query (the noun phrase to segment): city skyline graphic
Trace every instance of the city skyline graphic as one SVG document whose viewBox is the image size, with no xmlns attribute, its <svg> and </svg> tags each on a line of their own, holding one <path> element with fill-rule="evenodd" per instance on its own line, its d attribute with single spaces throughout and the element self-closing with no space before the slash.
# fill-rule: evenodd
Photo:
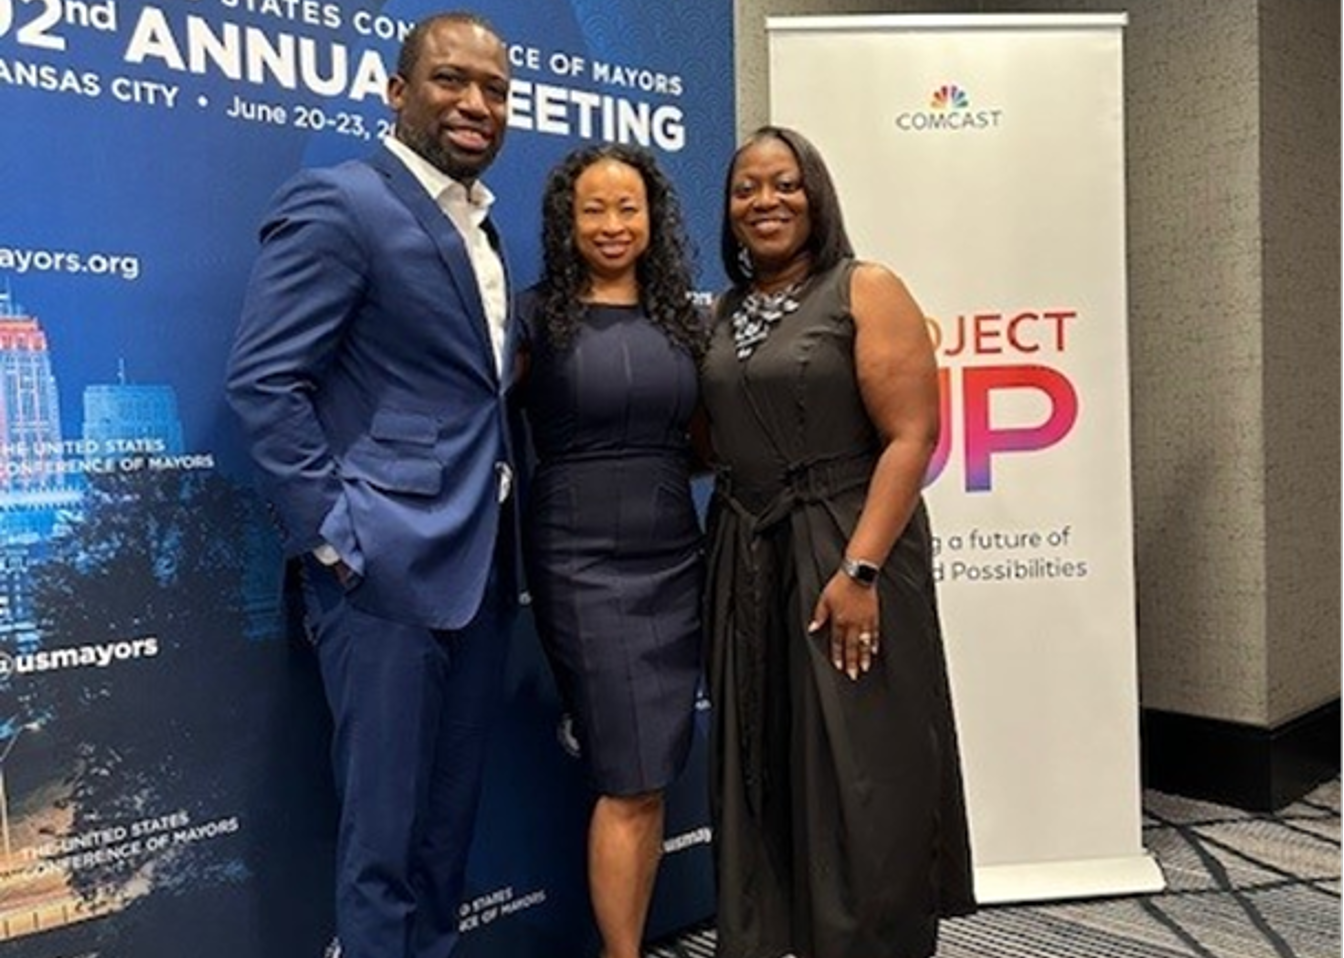
<svg viewBox="0 0 1344 958">
<path fill-rule="evenodd" d="M 80 819 L 80 803 L 70 782 L 83 760 L 67 748 L 50 749 L 51 740 L 78 741 L 96 718 L 62 697 L 61 688 L 82 683 L 87 701 L 115 695 L 122 680 L 98 667 L 129 649 L 150 669 L 159 651 L 158 638 L 95 640 L 96 623 L 84 631 L 46 633 L 53 612 L 49 595 L 43 608 L 43 581 L 53 567 L 96 568 L 125 549 L 125 539 L 91 540 L 87 529 L 108 489 L 115 490 L 119 509 L 136 510 L 138 500 L 152 501 L 158 489 L 174 488 L 171 473 L 189 457 L 177 392 L 172 384 L 130 382 L 122 361 L 115 382 L 86 383 L 79 389 L 80 422 L 63 430 L 60 395 L 61 356 L 53 349 L 41 317 L 24 306 L 7 279 L 0 286 L 0 942 L 22 938 L 114 914 L 148 893 L 161 863 L 130 842 L 89 844 L 89 819 Z M 273 624 L 276 600 L 248 584 L 243 587 L 243 602 L 254 614 Z M 124 856 L 124 872 L 89 878 L 89 867 L 107 868 L 113 854 Z M 145 629 L 163 628 L 149 598 L 142 600 Z M 102 598 L 76 592 L 71 598 L 95 611 L 106 607 Z M 146 680 L 127 677 L 129 690 Z M 178 554 L 169 540 L 164 555 Z M 251 538 L 264 540 L 264 530 L 256 530 Z"/>
</svg>

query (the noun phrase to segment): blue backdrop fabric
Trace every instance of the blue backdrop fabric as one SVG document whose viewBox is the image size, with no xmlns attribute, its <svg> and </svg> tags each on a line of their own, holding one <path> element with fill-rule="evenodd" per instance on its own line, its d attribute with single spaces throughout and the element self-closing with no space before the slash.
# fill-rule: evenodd
<svg viewBox="0 0 1344 958">
<path fill-rule="evenodd" d="M 334 826 L 323 703 L 311 652 L 283 629 L 278 541 L 221 392 L 223 368 L 256 244 L 256 228 L 274 190 L 296 170 L 369 153 L 392 121 L 381 95 L 404 29 L 438 7 L 419 2 L 368 4 L 343 0 L 0 0 L 0 504 L 0 942 L 12 958 L 76 955 L 317 958 L 331 937 L 330 864 Z M 700 257 L 699 288 L 714 291 L 721 173 L 733 143 L 732 6 L 720 0 L 649 4 L 633 0 L 482 0 L 476 6 L 509 42 L 515 82 L 507 146 L 487 176 L 519 289 L 538 275 L 540 198 L 546 171 L 580 142 L 618 140 L 651 146 L 677 185 Z M 505 717 L 494 738 L 463 921 L 463 956 L 581 956 L 595 948 L 583 871 L 588 795 L 555 689 L 526 613 L 512 634 Z M 712 908 L 701 708 L 691 767 L 671 791 L 664 862 L 648 931 L 656 937 L 708 916 Z"/>
</svg>

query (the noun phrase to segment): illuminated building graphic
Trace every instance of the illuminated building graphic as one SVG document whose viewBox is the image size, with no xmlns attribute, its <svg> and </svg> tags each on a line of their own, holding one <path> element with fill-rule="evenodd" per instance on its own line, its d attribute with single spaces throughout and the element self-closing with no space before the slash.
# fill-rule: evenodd
<svg viewBox="0 0 1344 958">
<path fill-rule="evenodd" d="M 53 375 L 46 337 L 36 318 L 26 315 L 7 289 L 0 292 L 0 498 L 15 496 L 26 504 L 42 501 L 44 493 L 59 492 L 66 487 L 56 379 Z"/>
<path fill-rule="evenodd" d="M 83 446 L 87 456 L 114 456 L 119 454 L 137 452 L 159 455 L 182 455 L 185 448 L 176 392 L 170 384 L 132 384 L 125 382 L 124 364 L 119 371 L 119 383 L 86 386 L 83 395 Z"/>
</svg>

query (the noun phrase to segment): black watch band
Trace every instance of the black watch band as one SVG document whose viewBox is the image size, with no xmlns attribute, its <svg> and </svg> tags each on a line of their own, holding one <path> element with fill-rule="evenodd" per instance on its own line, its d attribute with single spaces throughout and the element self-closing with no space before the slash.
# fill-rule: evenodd
<svg viewBox="0 0 1344 958">
<path fill-rule="evenodd" d="M 872 587 L 877 582 L 880 570 L 878 566 L 865 560 L 851 558 L 847 556 L 842 559 L 841 570 L 855 582 L 865 587 Z"/>
</svg>

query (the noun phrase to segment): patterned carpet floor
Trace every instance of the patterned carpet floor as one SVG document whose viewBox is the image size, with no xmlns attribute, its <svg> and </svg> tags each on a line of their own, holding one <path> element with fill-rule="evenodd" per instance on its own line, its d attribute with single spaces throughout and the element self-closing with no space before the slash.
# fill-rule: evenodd
<svg viewBox="0 0 1344 958">
<path fill-rule="evenodd" d="M 1341 846 L 1340 781 L 1336 778 L 1273 816 L 1147 791 L 1144 795 L 1144 844 L 1159 862 L 1168 887 L 1159 894 L 1108 899 L 986 908 L 974 916 L 943 924 L 938 958 L 1341 958 Z M 692 932 L 650 950 L 648 958 L 708 958 L 715 954 L 713 928 Z"/>
</svg>

